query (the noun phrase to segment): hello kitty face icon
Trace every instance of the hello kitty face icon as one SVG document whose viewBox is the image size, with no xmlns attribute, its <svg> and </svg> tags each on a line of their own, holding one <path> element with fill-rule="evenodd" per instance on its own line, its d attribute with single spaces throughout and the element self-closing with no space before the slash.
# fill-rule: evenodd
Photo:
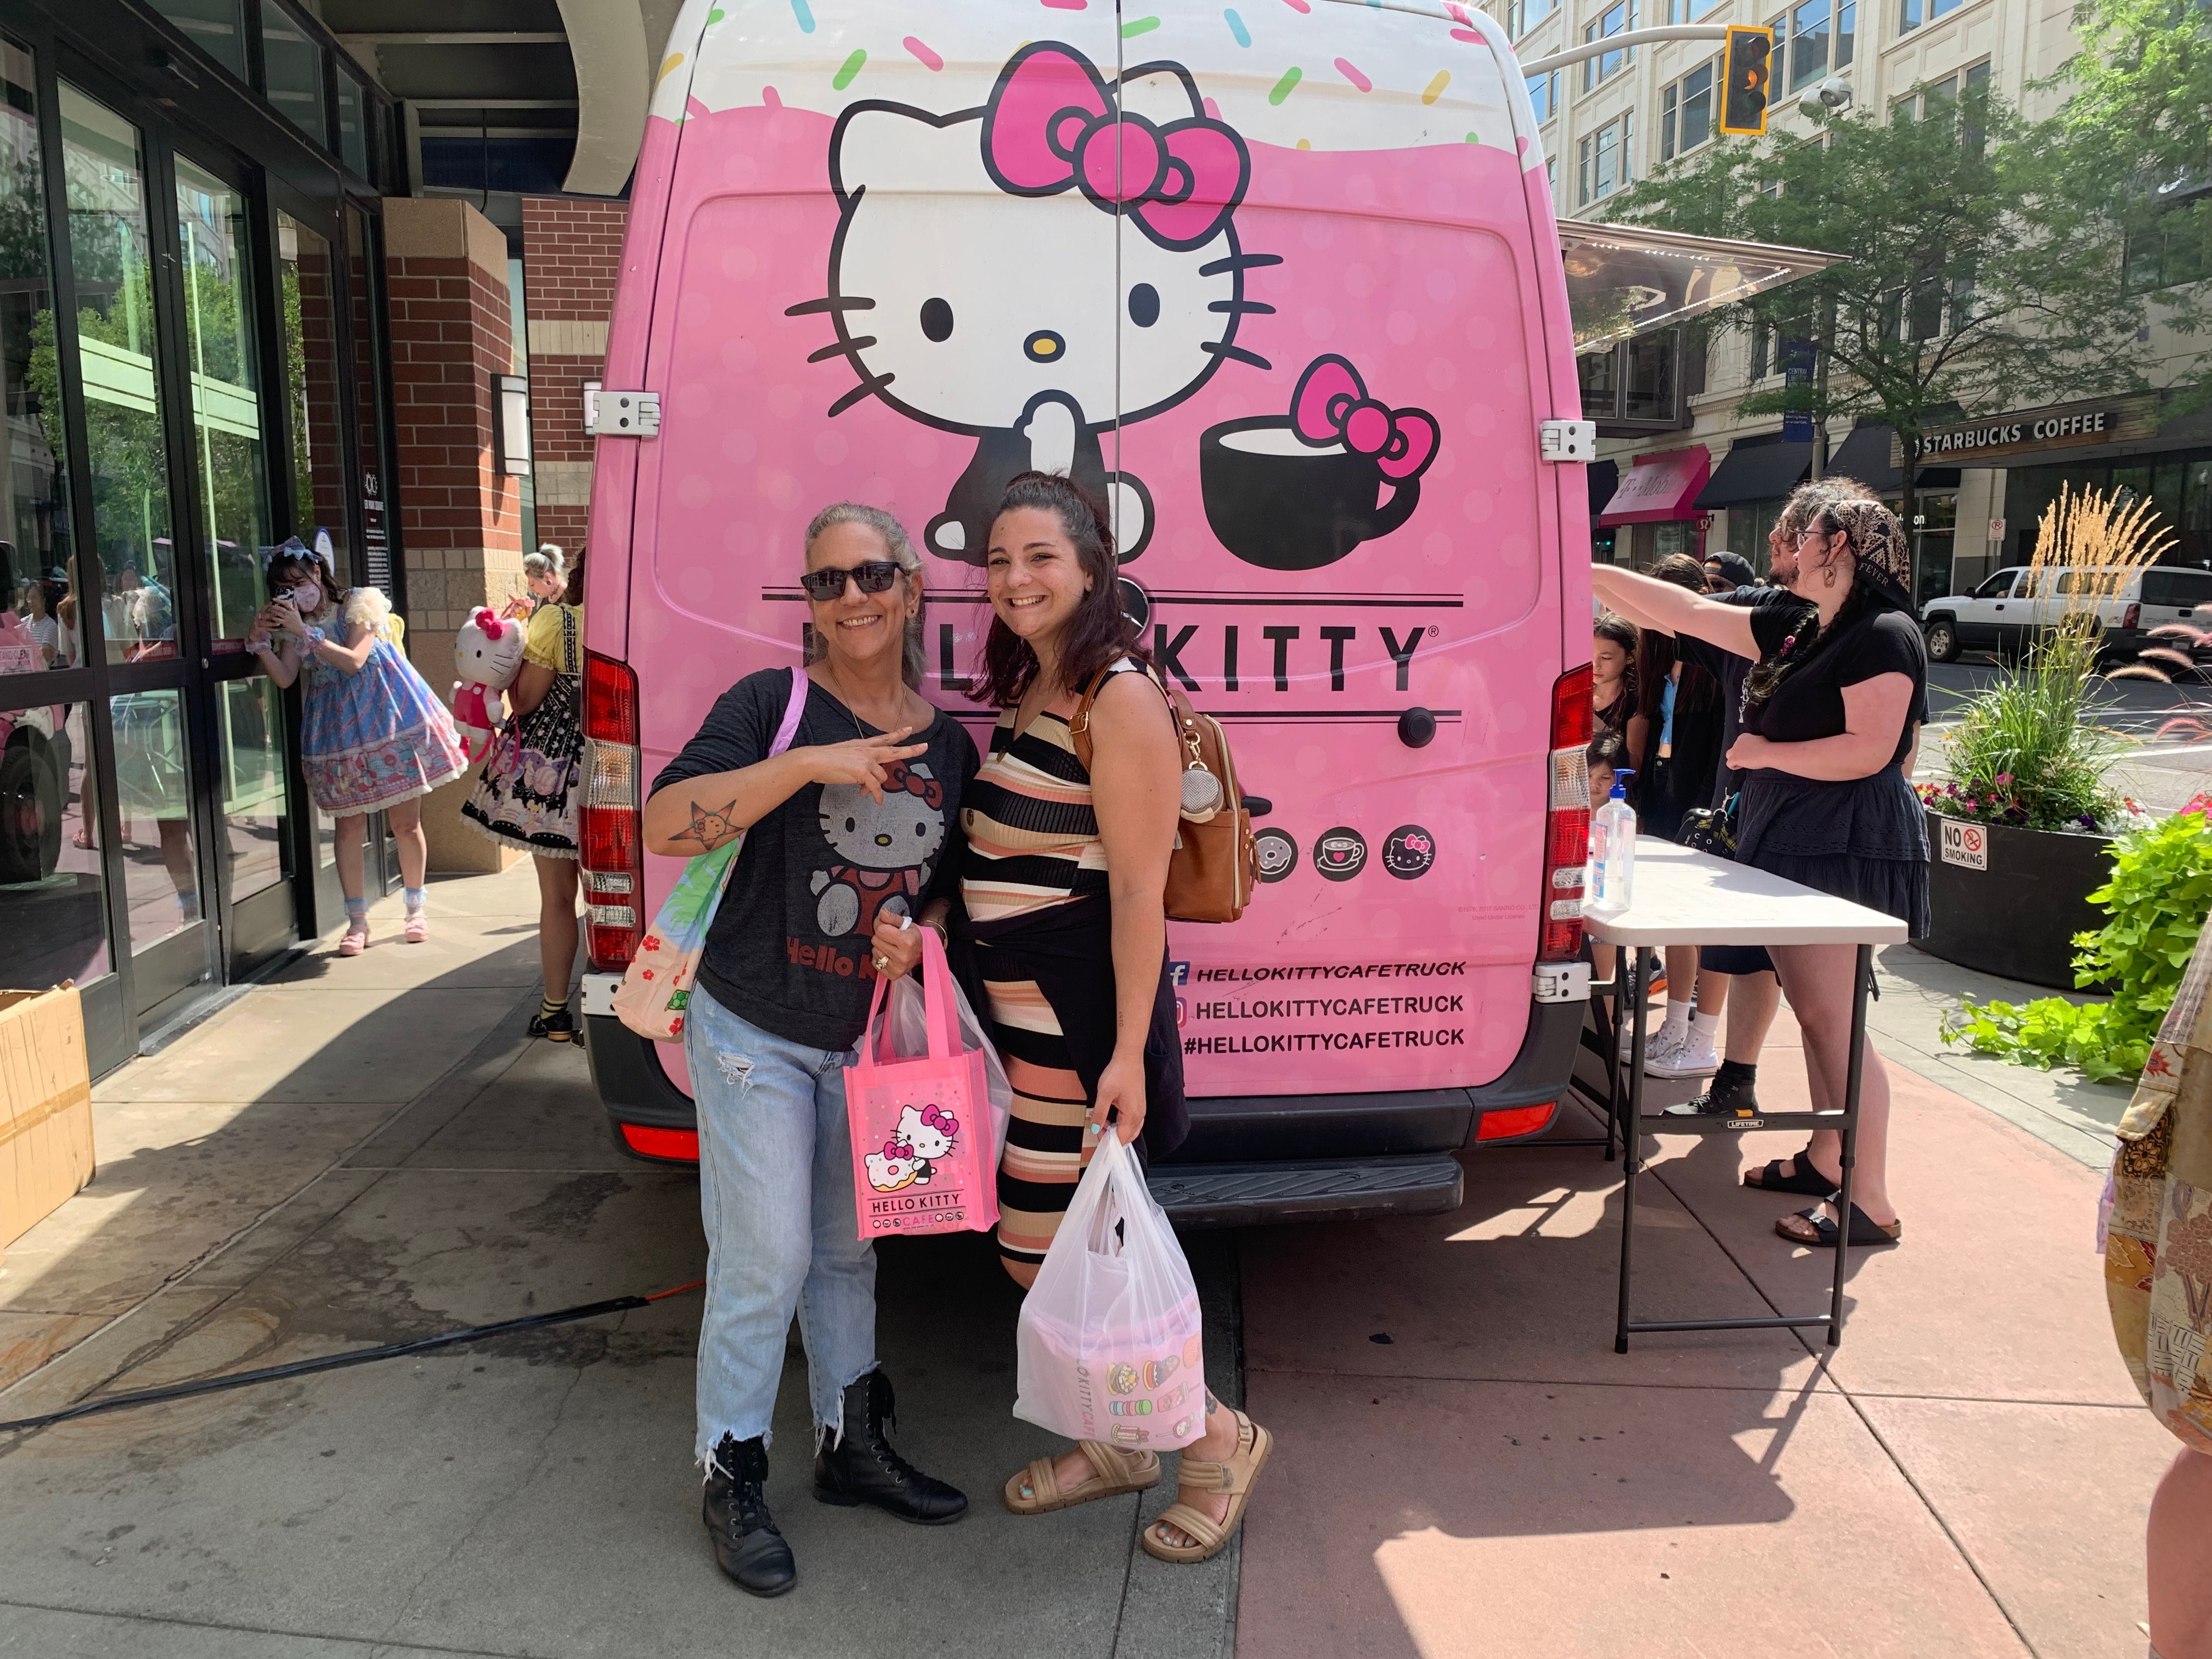
<svg viewBox="0 0 2212 1659">
<path fill-rule="evenodd" d="M 1244 298 L 1244 272 L 1280 258 L 1243 251 L 1233 217 L 1250 179 L 1249 153 L 1234 129 L 1209 115 L 1188 70 L 1168 61 L 1136 65 L 1109 82 L 1082 52 L 1063 42 L 1036 41 L 1013 54 L 984 106 L 939 114 L 881 100 L 847 107 L 830 137 L 830 174 L 843 214 L 830 252 L 826 296 L 789 307 L 787 315 L 829 314 L 836 337 L 816 358 L 846 357 L 860 380 L 830 404 L 831 416 L 872 395 L 921 424 L 978 437 L 978 450 L 924 537 L 939 556 L 981 564 L 991 514 L 1011 477 L 1029 469 L 1064 471 L 1109 497 L 1123 560 L 1139 555 L 1152 535 L 1151 497 L 1139 479 L 1106 471 L 1099 433 L 1170 409 L 1197 392 L 1226 359 L 1270 367 L 1235 341 L 1243 315 L 1273 309 Z"/>
<path fill-rule="evenodd" d="M 945 834 L 943 787 L 921 763 L 894 763 L 889 767 L 881 804 L 855 785 L 827 785 L 822 793 L 818 819 L 823 834 L 843 863 L 859 869 L 887 870 L 927 866 L 942 847 Z"/>
<path fill-rule="evenodd" d="M 902 1109 L 896 1132 L 897 1141 L 910 1150 L 915 1157 L 926 1164 L 951 1152 L 959 1127 L 956 1115 L 933 1103 L 921 1109 L 908 1105 Z"/>
</svg>

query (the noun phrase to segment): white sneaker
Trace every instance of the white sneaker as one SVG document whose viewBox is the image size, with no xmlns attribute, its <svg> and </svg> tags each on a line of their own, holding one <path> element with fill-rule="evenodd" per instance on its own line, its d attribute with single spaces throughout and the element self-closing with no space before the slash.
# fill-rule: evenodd
<svg viewBox="0 0 2212 1659">
<path fill-rule="evenodd" d="M 1644 1048 L 1644 1068 L 1647 1075 L 1654 1074 L 1656 1066 L 1669 1057 L 1680 1042 L 1682 1029 L 1663 1021 L 1647 1034 Z M 1625 1044 L 1621 1058 L 1625 1065 L 1630 1057 Z"/>
<path fill-rule="evenodd" d="M 1717 1071 L 1720 1060 L 1713 1035 L 1700 1032 L 1692 1026 L 1684 1026 L 1677 1041 L 1658 1053 L 1648 1046 L 1645 1074 L 1666 1079 L 1710 1075 Z"/>
</svg>

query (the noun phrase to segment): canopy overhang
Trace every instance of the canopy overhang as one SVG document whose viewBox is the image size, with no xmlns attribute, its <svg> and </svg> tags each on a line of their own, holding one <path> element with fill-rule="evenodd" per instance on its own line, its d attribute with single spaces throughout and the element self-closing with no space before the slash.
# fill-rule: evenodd
<svg viewBox="0 0 2212 1659">
<path fill-rule="evenodd" d="M 1674 325 L 1723 305 L 1734 303 L 1825 269 L 1846 257 L 1789 246 L 1695 236 L 1644 228 L 1560 219 L 1559 225 L 1577 353 Z"/>
</svg>

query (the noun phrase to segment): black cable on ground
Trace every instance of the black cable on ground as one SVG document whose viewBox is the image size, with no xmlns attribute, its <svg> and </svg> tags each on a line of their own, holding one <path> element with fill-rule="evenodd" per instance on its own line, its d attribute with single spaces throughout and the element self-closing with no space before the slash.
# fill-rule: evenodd
<svg viewBox="0 0 2212 1659">
<path fill-rule="evenodd" d="M 462 1329 L 406 1342 L 353 1351 L 270 1367 L 83 1401 L 62 1410 L 26 1419 L 0 1422 L 0 1433 L 29 1431 L 103 1413 L 194 1396 L 413 1354 L 453 1345 L 644 1308 L 654 1302 L 702 1286 L 705 1281 L 696 1282 L 642 1296 L 634 1294 L 560 1310 Z"/>
</svg>

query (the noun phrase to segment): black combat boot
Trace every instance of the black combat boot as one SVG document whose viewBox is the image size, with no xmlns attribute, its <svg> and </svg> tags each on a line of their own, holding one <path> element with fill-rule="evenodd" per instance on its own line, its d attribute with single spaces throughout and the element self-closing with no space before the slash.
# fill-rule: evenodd
<svg viewBox="0 0 2212 1659">
<path fill-rule="evenodd" d="M 962 1517 L 968 1502 L 961 1492 L 915 1469 L 891 1447 L 884 1431 L 886 1420 L 895 1421 L 895 1400 L 890 1382 L 878 1369 L 848 1384 L 842 1395 L 842 1435 L 833 1446 L 830 1434 L 823 1431 L 814 1468 L 813 1491 L 819 1502 L 848 1507 L 868 1502 L 905 1521 L 927 1525 L 947 1524 Z"/>
<path fill-rule="evenodd" d="M 717 1446 L 704 1490 L 702 1517 L 712 1537 L 717 1561 L 722 1571 L 749 1593 L 765 1597 L 789 1591 L 798 1580 L 791 1547 L 776 1528 L 765 1502 L 763 1488 L 769 1468 L 766 1447 L 759 1437 L 742 1442 L 726 1434 Z"/>
</svg>

